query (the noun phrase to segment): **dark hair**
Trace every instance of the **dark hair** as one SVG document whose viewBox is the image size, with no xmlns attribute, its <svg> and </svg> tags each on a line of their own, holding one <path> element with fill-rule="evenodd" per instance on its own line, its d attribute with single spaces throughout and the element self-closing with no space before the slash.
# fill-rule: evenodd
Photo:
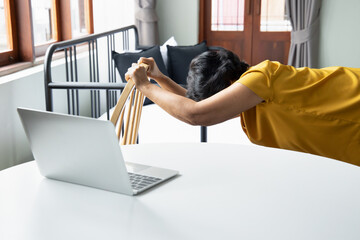
<svg viewBox="0 0 360 240">
<path fill-rule="evenodd" d="M 240 60 L 237 55 L 230 51 L 225 49 L 204 52 L 193 59 L 190 64 L 187 80 L 187 97 L 196 101 L 199 101 L 207 98 L 226 88 L 231 85 L 233 81 L 238 80 L 240 77 L 249 67 L 247 63 Z"/>
</svg>

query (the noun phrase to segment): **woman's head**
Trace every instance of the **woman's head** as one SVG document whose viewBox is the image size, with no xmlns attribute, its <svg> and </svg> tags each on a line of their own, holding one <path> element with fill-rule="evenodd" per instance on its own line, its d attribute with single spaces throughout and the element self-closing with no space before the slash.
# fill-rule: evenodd
<svg viewBox="0 0 360 240">
<path fill-rule="evenodd" d="M 240 60 L 237 55 L 228 50 L 223 49 L 215 51 L 208 51 L 201 54 L 195 58 L 191 62 L 187 79 L 187 97 L 197 101 L 205 99 L 230 86 L 234 81 L 238 80 L 243 73 L 249 68 L 248 64 Z"/>
</svg>

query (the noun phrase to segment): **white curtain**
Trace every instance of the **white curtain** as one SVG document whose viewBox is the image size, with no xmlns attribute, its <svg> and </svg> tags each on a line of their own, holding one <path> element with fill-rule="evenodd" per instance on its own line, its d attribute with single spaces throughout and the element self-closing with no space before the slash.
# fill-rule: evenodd
<svg viewBox="0 0 360 240">
<path fill-rule="evenodd" d="M 155 10 L 156 6 L 156 0 L 135 0 L 135 20 L 139 33 L 139 44 L 143 46 L 151 46 L 159 44 L 158 20 L 158 17 Z"/>
<path fill-rule="evenodd" d="M 297 67 L 317 67 L 318 63 L 318 53 L 320 16 L 321 0 L 286 0 L 286 10 L 289 15 L 293 30 L 291 34 L 291 42 L 288 61 L 288 64 Z"/>
</svg>

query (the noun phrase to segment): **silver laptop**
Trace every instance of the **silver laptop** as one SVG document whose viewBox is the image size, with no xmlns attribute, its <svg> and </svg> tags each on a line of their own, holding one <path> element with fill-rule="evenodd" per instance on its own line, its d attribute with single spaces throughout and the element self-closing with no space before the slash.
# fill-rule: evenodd
<svg viewBox="0 0 360 240">
<path fill-rule="evenodd" d="M 84 185 L 114 192 L 130 195 L 135 195 L 150 188 L 155 185 L 177 175 L 178 171 L 125 162 L 117 138 L 113 124 L 109 121 L 36 110 L 30 109 L 18 108 L 18 112 L 30 144 L 34 156 L 41 174 L 48 178 Z"/>
</svg>

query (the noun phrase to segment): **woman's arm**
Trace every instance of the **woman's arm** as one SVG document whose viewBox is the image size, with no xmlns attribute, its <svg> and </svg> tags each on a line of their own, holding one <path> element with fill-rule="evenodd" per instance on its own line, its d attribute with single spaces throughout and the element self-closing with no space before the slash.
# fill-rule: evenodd
<svg viewBox="0 0 360 240">
<path fill-rule="evenodd" d="M 162 88 L 178 95 L 185 96 L 186 94 L 186 89 L 181 86 L 165 75 L 160 71 L 155 62 L 153 58 L 142 58 L 144 57 L 140 58 L 138 62 L 139 64 L 143 63 L 148 65 L 150 67 L 149 68 L 147 72 L 148 77 L 149 77 L 155 80 L 161 87 Z"/>
<path fill-rule="evenodd" d="M 204 100 L 197 102 L 185 97 L 166 90 L 150 83 L 147 79 L 146 73 L 144 67 L 139 66 L 137 67 L 133 67 L 126 75 L 127 79 L 131 78 L 135 83 L 137 88 L 146 96 L 170 114 L 180 120 L 193 125 L 209 126 L 228 120 L 264 101 L 248 88 L 240 83 L 236 83 L 214 95 Z"/>
</svg>

